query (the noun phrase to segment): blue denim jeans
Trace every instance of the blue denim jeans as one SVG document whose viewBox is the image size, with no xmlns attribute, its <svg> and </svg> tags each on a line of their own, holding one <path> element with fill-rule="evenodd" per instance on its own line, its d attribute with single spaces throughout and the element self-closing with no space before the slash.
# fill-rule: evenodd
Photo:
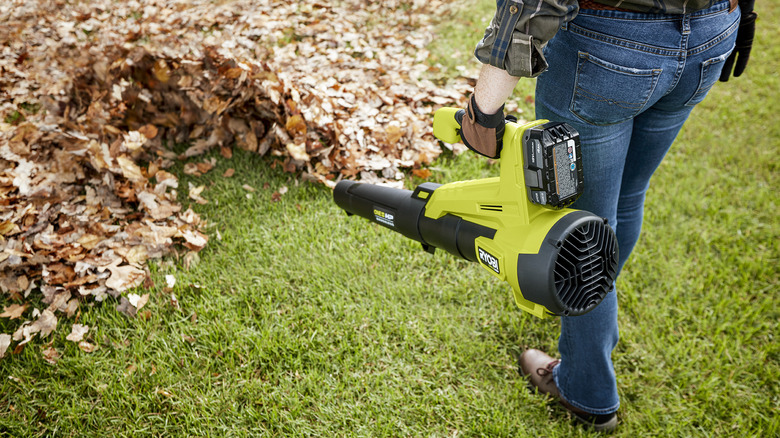
<svg viewBox="0 0 780 438">
<path fill-rule="evenodd" d="M 536 117 L 569 123 L 580 133 L 585 181 L 584 193 L 573 206 L 606 217 L 616 233 L 619 246 L 621 270 L 638 239 L 642 222 L 645 195 L 652 175 L 663 159 L 693 107 L 703 99 L 719 77 L 723 63 L 734 47 L 740 11 L 728 12 L 729 1 L 722 1 L 708 9 L 685 15 L 663 15 L 601 10 L 581 10 L 575 19 L 563 26 L 545 49 L 550 68 L 538 78 L 536 89 Z M 560 364 L 552 371 L 561 396 L 572 405 L 592 414 L 610 414 L 619 408 L 619 398 L 611 354 L 618 341 L 617 295 L 614 289 L 595 310 L 583 316 L 563 317 L 559 342 Z"/>
</svg>

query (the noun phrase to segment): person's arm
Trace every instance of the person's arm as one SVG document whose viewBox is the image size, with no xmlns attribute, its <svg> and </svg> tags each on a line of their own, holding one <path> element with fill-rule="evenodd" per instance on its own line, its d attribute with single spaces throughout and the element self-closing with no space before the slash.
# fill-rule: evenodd
<svg viewBox="0 0 780 438">
<path fill-rule="evenodd" d="M 493 114 L 499 111 L 513 91 L 520 78 L 516 76 L 511 75 L 504 70 L 493 66 L 489 64 L 483 64 L 474 91 L 477 106 L 483 112 L 487 114 Z"/>
<path fill-rule="evenodd" d="M 554 36 L 561 24 L 574 18 L 579 10 L 577 0 L 498 0 L 495 15 L 475 51 L 475 56 L 483 65 L 473 94 L 466 109 L 459 114 L 458 119 L 462 126 L 461 135 L 464 144 L 477 153 L 493 158 L 500 156 L 504 127 L 503 105 L 521 77 L 533 77 L 539 75 L 548 67 L 542 51 L 545 44 Z"/>
</svg>

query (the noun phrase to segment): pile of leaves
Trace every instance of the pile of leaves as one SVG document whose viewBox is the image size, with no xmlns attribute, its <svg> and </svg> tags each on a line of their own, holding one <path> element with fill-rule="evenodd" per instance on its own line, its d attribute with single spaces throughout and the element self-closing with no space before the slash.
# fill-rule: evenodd
<svg viewBox="0 0 780 438">
<path fill-rule="evenodd" d="M 422 169 L 442 152 L 431 132 L 432 111 L 443 105 L 462 106 L 473 81 L 464 78 L 442 87 L 431 82 L 425 47 L 432 37 L 431 17 L 449 7 L 442 0 L 365 2 L 353 0 L 307 2 L 242 0 L 215 2 L 208 0 L 84 1 L 14 0 L 0 4 L 0 178 L 0 296 L 5 304 L 0 317 L 17 322 L 11 333 L 0 333 L 0 358 L 12 346 L 16 353 L 37 336 L 44 337 L 56 330 L 58 315 L 75 316 L 84 300 L 117 299 L 117 309 L 134 317 L 150 298 L 133 292 L 151 286 L 146 261 L 183 249 L 185 263 L 208 244 L 204 219 L 177 201 L 179 179 L 167 170 L 177 160 L 186 160 L 185 173 L 207 173 L 215 163 L 198 157 L 215 148 L 230 158 L 233 146 L 274 158 L 287 172 L 332 186 L 341 178 L 357 178 L 399 186 L 405 170 Z M 87 352 L 95 347 L 82 339 L 90 328 L 74 323 L 69 338 Z M 190 199 L 207 203 L 203 187 L 188 187 Z M 190 145 L 182 154 L 173 153 L 170 146 L 183 143 Z M 50 347 L 43 354 L 49 361 L 58 355 Z"/>
</svg>

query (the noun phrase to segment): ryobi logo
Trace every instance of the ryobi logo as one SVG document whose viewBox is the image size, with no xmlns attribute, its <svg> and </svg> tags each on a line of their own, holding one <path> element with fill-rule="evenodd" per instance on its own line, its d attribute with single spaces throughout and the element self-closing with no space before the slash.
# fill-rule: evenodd
<svg viewBox="0 0 780 438">
<path fill-rule="evenodd" d="M 478 253 L 480 262 L 494 271 L 498 274 L 500 274 L 499 262 L 497 258 L 488 252 L 478 247 Z"/>
<path fill-rule="evenodd" d="M 394 228 L 394 214 L 389 212 L 384 211 L 374 208 L 373 212 L 375 217 L 375 220 L 380 223 L 387 225 Z"/>
</svg>

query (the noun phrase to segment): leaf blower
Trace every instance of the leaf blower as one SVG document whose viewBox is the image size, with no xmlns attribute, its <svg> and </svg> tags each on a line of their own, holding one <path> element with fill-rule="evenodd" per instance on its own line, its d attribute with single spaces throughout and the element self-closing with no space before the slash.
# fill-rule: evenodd
<svg viewBox="0 0 780 438">
<path fill-rule="evenodd" d="M 584 314 L 596 307 L 611 289 L 617 275 L 618 249 L 615 234 L 605 219 L 588 212 L 566 208 L 583 192 L 583 175 L 578 132 L 567 124 L 539 120 L 521 125 L 509 119 L 505 127 L 499 177 L 441 184 L 425 182 L 412 191 L 346 180 L 340 181 L 334 189 L 334 202 L 350 215 L 358 215 L 421 243 L 423 248 L 431 253 L 438 248 L 479 264 L 494 276 L 510 283 L 517 307 L 538 317 L 553 315 L 575 316 Z M 454 143 L 460 140 L 460 126 L 455 117 L 458 108 L 441 108 L 434 115 L 433 133 L 441 142 Z"/>
</svg>

